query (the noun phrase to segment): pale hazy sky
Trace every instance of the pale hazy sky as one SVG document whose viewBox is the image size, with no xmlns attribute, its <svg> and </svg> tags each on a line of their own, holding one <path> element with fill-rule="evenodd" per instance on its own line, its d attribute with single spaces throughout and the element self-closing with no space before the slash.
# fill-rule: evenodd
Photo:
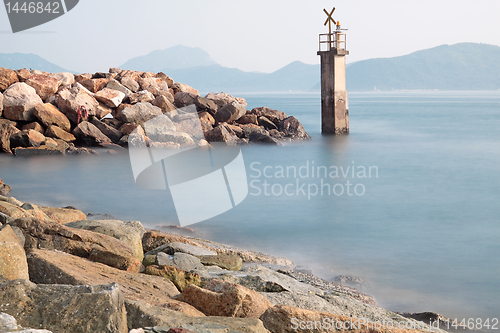
<svg viewBox="0 0 500 333">
<path fill-rule="evenodd" d="M 5 9 L 0 8 L 0 53 L 35 53 L 50 61 L 70 70 L 81 72 L 105 71 L 112 66 L 120 66 L 130 58 L 180 44 L 200 47 L 208 52 L 214 60 L 224 66 L 239 68 L 246 71 L 272 72 L 296 60 L 311 64 L 319 63 L 319 58 L 316 54 L 318 47 L 318 34 L 328 31 L 323 25 L 326 18 L 322 8 L 330 9 L 335 5 L 334 19 L 339 20 L 344 28 L 348 28 L 347 36 L 348 62 L 378 57 L 393 57 L 444 44 L 453 44 L 461 42 L 473 42 L 500 45 L 500 0 L 479 0 L 473 1 L 451 0 L 340 0 L 333 1 L 317 0 L 291 0 L 285 1 L 255 0 L 81 0 L 74 9 L 58 19 L 21 33 L 12 34 Z"/>
</svg>

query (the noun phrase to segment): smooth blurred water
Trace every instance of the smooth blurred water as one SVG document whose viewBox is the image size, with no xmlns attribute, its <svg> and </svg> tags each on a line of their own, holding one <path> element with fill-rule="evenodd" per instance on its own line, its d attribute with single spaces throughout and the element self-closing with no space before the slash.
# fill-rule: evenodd
<svg viewBox="0 0 500 333">
<path fill-rule="evenodd" d="M 400 92 L 396 93 L 350 93 L 350 136 L 337 137 L 320 135 L 320 100 L 318 94 L 244 94 L 250 107 L 265 106 L 278 109 L 299 118 L 313 140 L 276 147 L 251 145 L 242 148 L 249 181 L 257 181 L 244 202 L 232 210 L 212 219 L 193 226 L 214 240 L 284 256 L 311 268 L 327 279 L 339 274 L 359 276 L 367 281 L 366 292 L 375 296 L 379 304 L 392 310 L 417 312 L 432 311 L 455 318 L 494 317 L 500 313 L 500 221 L 499 189 L 500 181 L 500 92 Z M 74 205 L 86 212 L 107 213 L 123 219 L 136 219 L 151 227 L 178 223 L 169 191 L 142 190 L 134 184 L 128 154 L 91 157 L 76 156 L 41 158 L 0 157 L 0 177 L 14 188 L 11 194 L 22 200 L 57 206 Z M 314 177 L 267 178 L 257 173 L 269 165 L 268 171 L 294 166 L 297 170 L 306 165 L 337 167 L 376 167 L 378 177 L 360 178 L 351 174 L 337 179 Z M 277 190 L 289 184 L 321 185 L 321 180 L 331 185 L 350 183 L 364 189 L 364 195 L 301 195 L 255 195 L 265 180 Z"/>
</svg>

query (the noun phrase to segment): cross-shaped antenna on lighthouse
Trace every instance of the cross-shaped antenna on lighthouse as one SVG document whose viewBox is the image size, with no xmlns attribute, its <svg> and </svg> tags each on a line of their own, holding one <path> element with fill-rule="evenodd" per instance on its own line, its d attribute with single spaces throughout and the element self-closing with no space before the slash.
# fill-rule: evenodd
<svg viewBox="0 0 500 333">
<path fill-rule="evenodd" d="M 324 11 L 327 15 L 328 16 L 327 19 L 324 24 L 326 26 L 328 23 L 329 31 L 330 36 L 332 33 L 331 26 L 331 22 L 333 22 L 335 26 L 336 22 L 332 17 L 334 10 L 335 12 L 335 6 L 330 13 L 325 9 L 324 10 Z"/>
</svg>

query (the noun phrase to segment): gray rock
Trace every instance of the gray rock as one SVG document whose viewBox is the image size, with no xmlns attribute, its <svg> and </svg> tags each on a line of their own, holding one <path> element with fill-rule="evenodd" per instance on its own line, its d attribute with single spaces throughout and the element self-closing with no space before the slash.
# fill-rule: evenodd
<svg viewBox="0 0 500 333">
<path fill-rule="evenodd" d="M 181 269 L 186 271 L 190 271 L 202 268 L 204 266 L 203 265 L 200 260 L 196 257 L 192 255 L 180 252 L 176 252 L 173 256 L 173 260 L 174 266 Z"/>
<path fill-rule="evenodd" d="M 281 145 L 281 142 L 267 134 L 261 133 L 257 131 L 253 131 L 252 133 L 251 131 L 249 138 L 250 142 L 267 144 L 274 145 Z"/>
<path fill-rule="evenodd" d="M 22 328 L 21 326 L 17 325 L 17 322 L 15 318 L 5 313 L 0 313 L 0 333 L 7 333 L 15 331 L 17 333 L 52 333 L 51 331 L 45 330 L 32 329 Z"/>
<path fill-rule="evenodd" d="M 190 254 L 195 256 L 200 255 L 216 255 L 216 253 L 212 251 L 205 248 L 189 244 L 178 242 L 174 242 L 172 243 L 166 244 L 166 248 L 163 252 L 170 254 L 175 254 L 173 253 L 180 252 Z"/>
<path fill-rule="evenodd" d="M 37 94 L 34 88 L 31 87 L 25 83 L 21 83 L 17 82 L 10 86 L 3 94 L 3 117 L 11 120 L 20 121 L 34 121 L 37 119 L 34 115 L 34 107 L 38 104 L 43 104 L 42 99 Z"/>
<path fill-rule="evenodd" d="M 143 103 L 141 102 L 134 105 L 125 108 L 121 113 L 122 121 L 129 123 L 135 123 L 141 125 L 150 120 L 154 118 L 163 114 L 161 109 L 149 103 Z"/>
<path fill-rule="evenodd" d="M 285 134 L 285 136 L 290 138 L 294 140 L 305 140 L 311 138 L 305 131 L 303 126 L 295 117 L 291 116 L 281 121 L 278 125 L 279 130 Z"/>
<path fill-rule="evenodd" d="M 25 280 L 16 280 L 0 286 L 0 308 L 2 312 L 15 316 L 20 326 L 42 328 L 58 332 L 71 332 L 76 333 L 113 332 L 120 333 L 127 332 L 127 322 L 123 296 L 117 284 L 90 286 L 46 285 L 38 285 Z"/>
<path fill-rule="evenodd" d="M 227 104 L 218 110 L 215 114 L 215 119 L 219 122 L 225 122 L 229 123 L 237 120 L 243 116 L 246 112 L 246 108 L 244 104 L 241 104 L 235 101 L 234 101 Z"/>
<path fill-rule="evenodd" d="M 173 260 L 173 255 L 170 255 L 163 252 L 159 252 L 160 253 L 157 253 L 155 259 L 156 257 L 154 264 L 158 265 L 159 266 L 168 266 L 166 265 L 174 266 L 175 264 Z M 148 255 L 146 256 L 150 256 L 152 255 Z"/>
</svg>

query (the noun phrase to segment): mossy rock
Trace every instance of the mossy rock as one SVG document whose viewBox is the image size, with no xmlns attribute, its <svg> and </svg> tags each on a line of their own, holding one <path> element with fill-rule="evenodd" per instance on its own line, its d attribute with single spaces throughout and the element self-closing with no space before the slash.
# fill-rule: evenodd
<svg viewBox="0 0 500 333">
<path fill-rule="evenodd" d="M 152 275 L 160 276 L 165 278 L 173 282 L 176 287 L 182 292 L 187 285 L 192 284 L 201 287 L 201 276 L 195 273 L 190 273 L 170 265 L 164 266 L 151 265 L 146 267 L 145 274 Z"/>
<path fill-rule="evenodd" d="M 222 254 L 218 255 L 210 255 L 198 256 L 204 266 L 217 266 L 224 269 L 233 271 L 237 271 L 241 270 L 243 261 L 241 257 L 237 255 L 227 254 Z"/>
</svg>

